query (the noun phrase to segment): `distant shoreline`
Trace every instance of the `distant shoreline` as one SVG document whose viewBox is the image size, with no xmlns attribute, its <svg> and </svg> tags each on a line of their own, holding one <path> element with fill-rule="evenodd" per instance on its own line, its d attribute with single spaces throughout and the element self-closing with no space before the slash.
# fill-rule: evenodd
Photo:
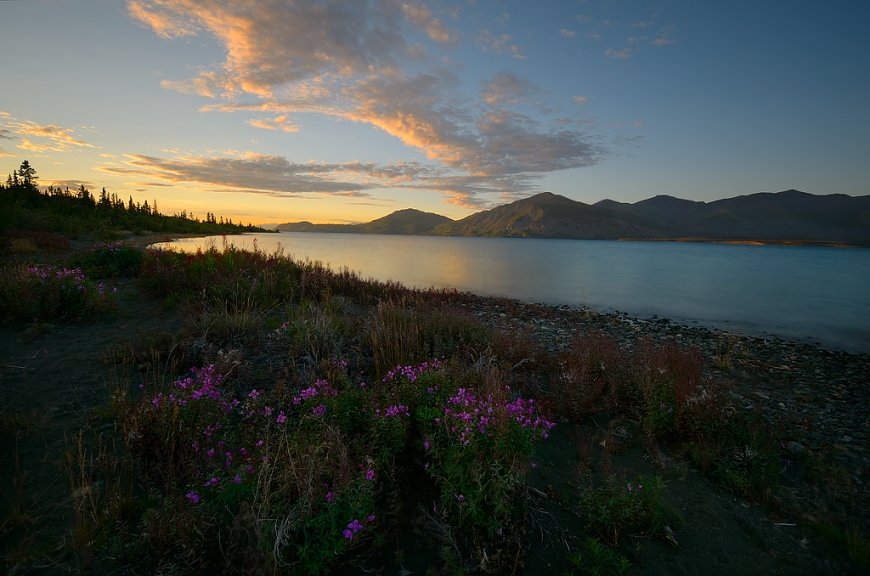
<svg viewBox="0 0 870 576">
<path fill-rule="evenodd" d="M 627 237 L 605 238 L 578 238 L 554 236 L 515 236 L 511 235 L 491 236 L 415 233 L 417 234 L 378 232 L 369 232 L 362 230 L 327 229 L 317 230 L 294 230 L 278 229 L 273 232 L 284 233 L 304 233 L 341 234 L 350 235 L 354 234 L 367 235 L 404 236 L 436 237 L 451 238 L 496 238 L 529 239 L 571 240 L 584 241 L 588 240 L 597 241 L 654 242 L 696 243 L 759 246 L 775 245 L 780 246 L 811 246 L 841 248 L 869 248 L 870 244 L 820 240 L 770 239 L 757 239 L 694 237 Z M 316 225 L 329 227 L 333 225 Z"/>
<path fill-rule="evenodd" d="M 842 248 L 868 247 L 868 244 L 838 242 L 832 241 L 796 240 L 778 239 L 724 239 L 697 237 L 652 238 L 626 237 L 628 238 L 620 238 L 619 241 L 673 242 L 692 243 L 723 244 L 757 246 L 777 245 L 784 246 L 812 246 Z"/>
</svg>

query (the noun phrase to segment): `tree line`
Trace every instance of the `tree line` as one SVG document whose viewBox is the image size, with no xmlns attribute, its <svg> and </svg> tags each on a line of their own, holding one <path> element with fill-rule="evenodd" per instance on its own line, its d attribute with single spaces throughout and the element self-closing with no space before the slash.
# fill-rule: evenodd
<svg viewBox="0 0 870 576">
<path fill-rule="evenodd" d="M 137 234 L 145 232 L 187 232 L 215 234 L 262 231 L 258 226 L 236 224 L 230 219 L 207 212 L 204 221 L 184 211 L 170 215 L 160 213 L 155 199 L 151 204 L 146 200 L 142 203 L 135 201 L 132 195 L 125 201 L 114 192 L 108 193 L 104 186 L 98 195 L 93 194 L 84 184 L 70 191 L 69 187 L 49 186 L 40 189 L 36 169 L 25 159 L 18 169 L 8 175 L 5 185 L 0 185 L 0 232 L 12 229 L 47 230 L 60 233 L 101 235 L 111 237 L 121 231 L 129 231 Z"/>
</svg>

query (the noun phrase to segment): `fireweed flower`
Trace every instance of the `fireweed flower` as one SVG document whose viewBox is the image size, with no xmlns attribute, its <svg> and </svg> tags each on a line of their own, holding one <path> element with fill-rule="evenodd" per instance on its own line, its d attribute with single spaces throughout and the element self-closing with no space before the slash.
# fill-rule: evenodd
<svg viewBox="0 0 870 576">
<path fill-rule="evenodd" d="M 200 495 L 196 492 L 192 490 L 190 490 L 185 496 L 188 500 L 194 504 L 198 504 L 201 499 Z"/>
<path fill-rule="evenodd" d="M 287 417 L 283 411 L 280 411 L 277 417 L 276 418 L 277 423 L 283 425 L 286 421 Z"/>
<path fill-rule="evenodd" d="M 327 502 L 327 503 L 332 504 L 334 500 L 334 494 L 332 491 L 328 491 L 325 498 Z"/>
<path fill-rule="evenodd" d="M 385 417 L 410 416 L 410 412 L 408 406 L 401 404 L 396 405 L 392 405 L 388 406 L 384 412 Z"/>
<path fill-rule="evenodd" d="M 342 532 L 343 535 L 347 540 L 352 541 L 355 534 L 356 534 L 363 529 L 363 525 L 359 521 L 358 519 L 354 519 L 347 524 L 347 528 Z"/>
<path fill-rule="evenodd" d="M 375 472 L 372 468 L 368 468 L 365 474 L 365 478 L 369 481 L 373 481 L 375 477 Z"/>
<path fill-rule="evenodd" d="M 415 366 L 397 366 L 387 373 L 382 380 L 386 384 L 398 378 L 403 377 L 410 382 L 414 382 L 424 373 L 435 370 L 441 367 L 442 363 L 437 360 L 427 361 Z"/>
<path fill-rule="evenodd" d="M 312 414 L 316 417 L 323 417 L 326 412 L 326 406 L 322 404 L 319 405 L 312 409 Z"/>
</svg>

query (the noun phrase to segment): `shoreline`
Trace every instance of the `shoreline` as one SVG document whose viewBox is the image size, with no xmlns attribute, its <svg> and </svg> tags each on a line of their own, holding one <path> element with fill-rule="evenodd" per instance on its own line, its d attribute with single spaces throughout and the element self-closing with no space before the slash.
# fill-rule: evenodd
<svg viewBox="0 0 870 576">
<path fill-rule="evenodd" d="M 475 298 L 484 298 L 512 300 L 526 304 L 564 310 L 575 309 L 588 313 L 625 319 L 628 323 L 666 323 L 684 327 L 682 331 L 703 330 L 712 333 L 722 333 L 731 337 L 762 341 L 770 340 L 814 347 L 834 352 L 862 356 L 870 355 L 870 343 L 864 350 L 860 345 L 850 346 L 837 339 L 826 342 L 813 335 L 789 335 L 770 332 L 761 327 L 730 328 L 721 325 L 728 324 L 728 320 L 720 321 L 689 318 L 677 315 L 665 316 L 659 314 L 624 311 L 608 307 L 598 307 L 581 304 L 566 304 L 555 302 L 543 302 L 455 289 L 459 293 L 466 294 Z M 188 238 L 205 238 L 219 236 L 213 234 L 188 233 L 172 235 L 163 234 L 134 237 L 124 241 L 132 241 L 135 246 L 143 249 L 161 243 Z M 726 244 L 743 244 L 750 241 L 725 241 L 666 239 L 653 240 L 647 239 L 621 239 L 617 241 L 651 241 Z M 799 245 L 786 241 L 766 243 L 752 241 L 753 245 L 769 245 L 773 244 L 790 246 Z M 326 267 L 334 270 L 342 268 L 325 262 Z M 362 278 L 369 278 L 359 271 L 353 271 Z M 857 247 L 852 245 L 836 245 L 843 248 Z M 403 282 L 392 280 L 408 288 L 412 288 Z M 220 236 L 245 236 L 243 233 Z"/>
<path fill-rule="evenodd" d="M 866 406 L 870 405 L 870 355 L 828 349 L 817 345 L 770 337 L 766 338 L 747 336 L 699 326 L 688 326 L 663 318 L 644 320 L 621 313 L 601 313 L 585 308 L 527 303 L 511 300 L 475 296 L 463 301 L 460 306 L 492 327 L 520 334 L 526 333 L 549 353 L 557 355 L 569 351 L 574 337 L 591 334 L 600 334 L 615 339 L 622 348 L 630 350 L 643 339 L 672 340 L 682 346 L 696 348 L 704 359 L 709 374 L 725 383 L 730 398 L 746 412 L 761 412 L 766 421 L 776 425 L 786 452 L 794 457 L 810 452 L 829 455 L 846 470 L 858 486 L 866 486 L 870 479 L 870 428 Z M 866 509 L 870 504 L 870 494 L 866 493 L 860 504 Z"/>
</svg>

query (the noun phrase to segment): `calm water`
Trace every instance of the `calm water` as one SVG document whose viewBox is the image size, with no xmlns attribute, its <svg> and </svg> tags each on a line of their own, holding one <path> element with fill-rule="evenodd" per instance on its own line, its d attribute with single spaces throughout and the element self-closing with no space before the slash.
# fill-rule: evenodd
<svg viewBox="0 0 870 576">
<path fill-rule="evenodd" d="M 743 333 L 819 342 L 826 346 L 856 352 L 870 352 L 870 248 L 848 248 L 722 245 L 654 242 L 583 241 L 544 239 L 472 238 L 304 233 L 281 233 L 226 237 L 227 241 L 241 248 L 256 245 L 269 253 L 280 247 L 294 259 L 320 261 L 334 268 L 348 267 L 367 278 L 398 281 L 410 287 L 445 287 L 550 304 L 585 305 L 601 311 L 619 310 L 641 317 L 657 315 Z M 219 237 L 183 239 L 167 244 L 188 251 L 223 243 Z"/>
</svg>

